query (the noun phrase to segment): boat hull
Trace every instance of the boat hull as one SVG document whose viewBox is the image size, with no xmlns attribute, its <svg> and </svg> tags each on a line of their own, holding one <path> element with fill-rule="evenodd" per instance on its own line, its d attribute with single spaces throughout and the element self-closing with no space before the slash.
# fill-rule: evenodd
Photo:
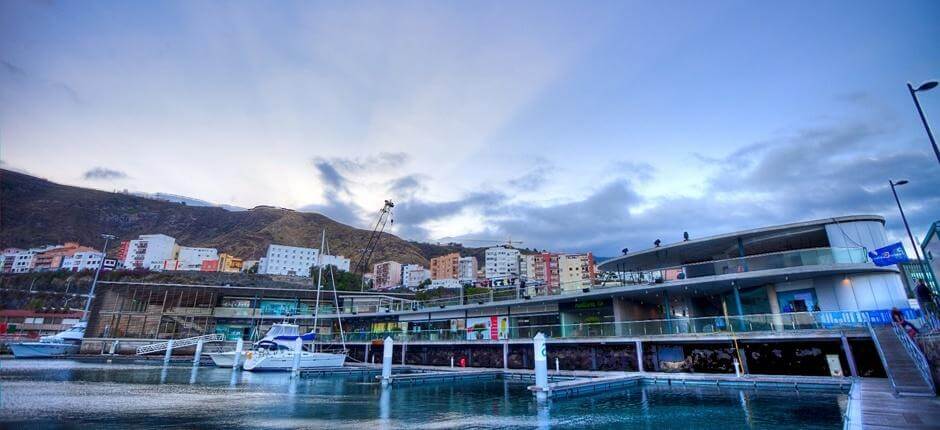
<svg viewBox="0 0 940 430">
<path fill-rule="evenodd" d="M 235 357 L 235 351 L 227 351 L 229 352 L 213 353 L 209 354 L 209 355 L 213 362 L 217 367 L 228 368 L 234 367 Z M 246 354 L 243 350 L 242 355 L 242 362 Z"/>
<path fill-rule="evenodd" d="M 286 351 L 273 354 L 266 354 L 252 353 L 247 356 L 243 365 L 244 370 L 251 371 L 289 371 L 293 369 L 294 356 L 295 352 L 291 351 Z M 328 368 L 343 367 L 346 358 L 345 354 L 324 353 L 320 352 L 313 353 L 307 352 L 302 352 L 299 367 L 301 369 Z"/>
<path fill-rule="evenodd" d="M 68 343 L 32 342 L 22 342 L 9 344 L 15 358 L 36 358 L 59 357 L 76 354 L 79 352 L 80 346 L 76 344 Z"/>
</svg>

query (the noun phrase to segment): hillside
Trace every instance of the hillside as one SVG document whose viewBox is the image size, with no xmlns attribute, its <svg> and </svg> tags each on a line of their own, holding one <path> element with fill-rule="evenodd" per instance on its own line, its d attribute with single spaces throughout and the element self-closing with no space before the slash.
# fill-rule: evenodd
<svg viewBox="0 0 940 430">
<path fill-rule="evenodd" d="M 177 238 L 177 243 L 188 246 L 214 247 L 224 252 L 248 259 L 260 258 L 270 243 L 319 248 L 321 231 L 326 228 L 332 253 L 349 257 L 355 265 L 358 250 L 366 245 L 370 232 L 340 223 L 320 214 L 263 206 L 243 211 L 230 211 L 217 207 L 199 207 L 59 184 L 20 173 L 0 169 L 0 247 L 25 247 L 69 241 L 100 247 L 99 233 L 115 234 L 120 240 L 135 239 L 139 234 L 162 233 Z M 429 258 L 447 253 L 456 248 L 407 241 L 390 234 L 384 233 L 371 261 L 395 260 L 404 263 L 418 263 L 427 266 Z M 481 249 L 463 248 L 466 255 L 481 255 Z M 118 245 L 117 241 L 108 247 L 112 256 Z"/>
</svg>

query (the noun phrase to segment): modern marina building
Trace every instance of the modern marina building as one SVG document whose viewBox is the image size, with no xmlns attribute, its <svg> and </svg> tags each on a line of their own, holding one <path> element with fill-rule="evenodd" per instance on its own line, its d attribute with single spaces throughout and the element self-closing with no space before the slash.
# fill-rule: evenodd
<svg viewBox="0 0 940 430">
<path fill-rule="evenodd" d="M 473 295 L 455 294 L 421 301 L 409 296 L 381 293 L 339 293 L 342 320 L 352 358 L 381 361 L 381 350 L 372 344 L 389 335 L 397 340 L 394 353 L 408 364 L 447 365 L 454 356 L 475 367 L 532 368 L 532 337 L 540 332 L 547 336 L 549 360 L 564 369 L 611 370 L 648 370 L 733 373 L 736 360 L 746 373 L 828 375 L 834 372 L 873 376 L 886 375 L 878 351 L 880 331 L 869 327 L 888 322 L 890 309 L 897 306 L 915 321 L 918 311 L 910 307 L 897 266 L 877 267 L 866 252 L 886 245 L 883 217 L 863 215 L 823 219 L 747 230 L 658 246 L 604 261 L 597 268 L 613 281 L 585 286 L 583 278 L 561 281 L 557 254 L 536 254 L 528 271 L 542 271 L 550 282 L 523 289 L 516 284 Z M 92 352 L 130 322 L 143 328 L 124 337 L 164 338 L 242 328 L 245 334 L 292 314 L 305 329 L 305 318 L 311 314 L 309 291 L 269 290 L 242 287 L 160 286 L 102 283 L 100 299 L 95 301 L 86 342 Z M 338 333 L 338 324 L 320 335 L 325 340 Z M 321 302 L 332 306 L 332 297 Z"/>
</svg>

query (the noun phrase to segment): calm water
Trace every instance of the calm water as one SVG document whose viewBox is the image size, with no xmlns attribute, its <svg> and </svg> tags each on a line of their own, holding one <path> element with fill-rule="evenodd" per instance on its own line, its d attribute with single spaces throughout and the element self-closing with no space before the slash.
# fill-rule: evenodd
<svg viewBox="0 0 940 430">
<path fill-rule="evenodd" d="M 522 382 L 496 381 L 454 384 L 440 383 L 394 387 L 384 390 L 365 375 L 306 378 L 292 381 L 287 374 L 238 372 L 233 376 L 231 370 L 203 367 L 194 372 L 190 367 L 174 366 L 165 369 L 149 364 L 113 364 L 56 360 L 0 360 L 0 427 L 59 428 L 161 428 L 174 427 L 227 428 L 329 428 L 333 429 L 414 428 L 431 429 L 458 428 L 727 428 L 840 428 L 847 396 L 839 394 L 787 391 L 762 391 L 709 388 L 681 388 L 658 385 L 626 388 L 614 393 L 553 401 L 539 407 Z"/>
</svg>

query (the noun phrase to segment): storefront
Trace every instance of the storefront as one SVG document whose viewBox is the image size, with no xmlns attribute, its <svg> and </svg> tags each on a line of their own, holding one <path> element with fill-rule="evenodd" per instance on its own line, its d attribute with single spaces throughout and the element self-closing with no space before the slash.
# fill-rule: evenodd
<svg viewBox="0 0 940 430">
<path fill-rule="evenodd" d="M 575 336 L 579 337 L 590 336 L 609 336 L 615 334 L 613 322 L 615 321 L 613 311 L 612 300 L 608 299 L 586 300 L 559 304 L 559 310 L 561 329 L 561 336 L 566 337 Z"/>
</svg>

